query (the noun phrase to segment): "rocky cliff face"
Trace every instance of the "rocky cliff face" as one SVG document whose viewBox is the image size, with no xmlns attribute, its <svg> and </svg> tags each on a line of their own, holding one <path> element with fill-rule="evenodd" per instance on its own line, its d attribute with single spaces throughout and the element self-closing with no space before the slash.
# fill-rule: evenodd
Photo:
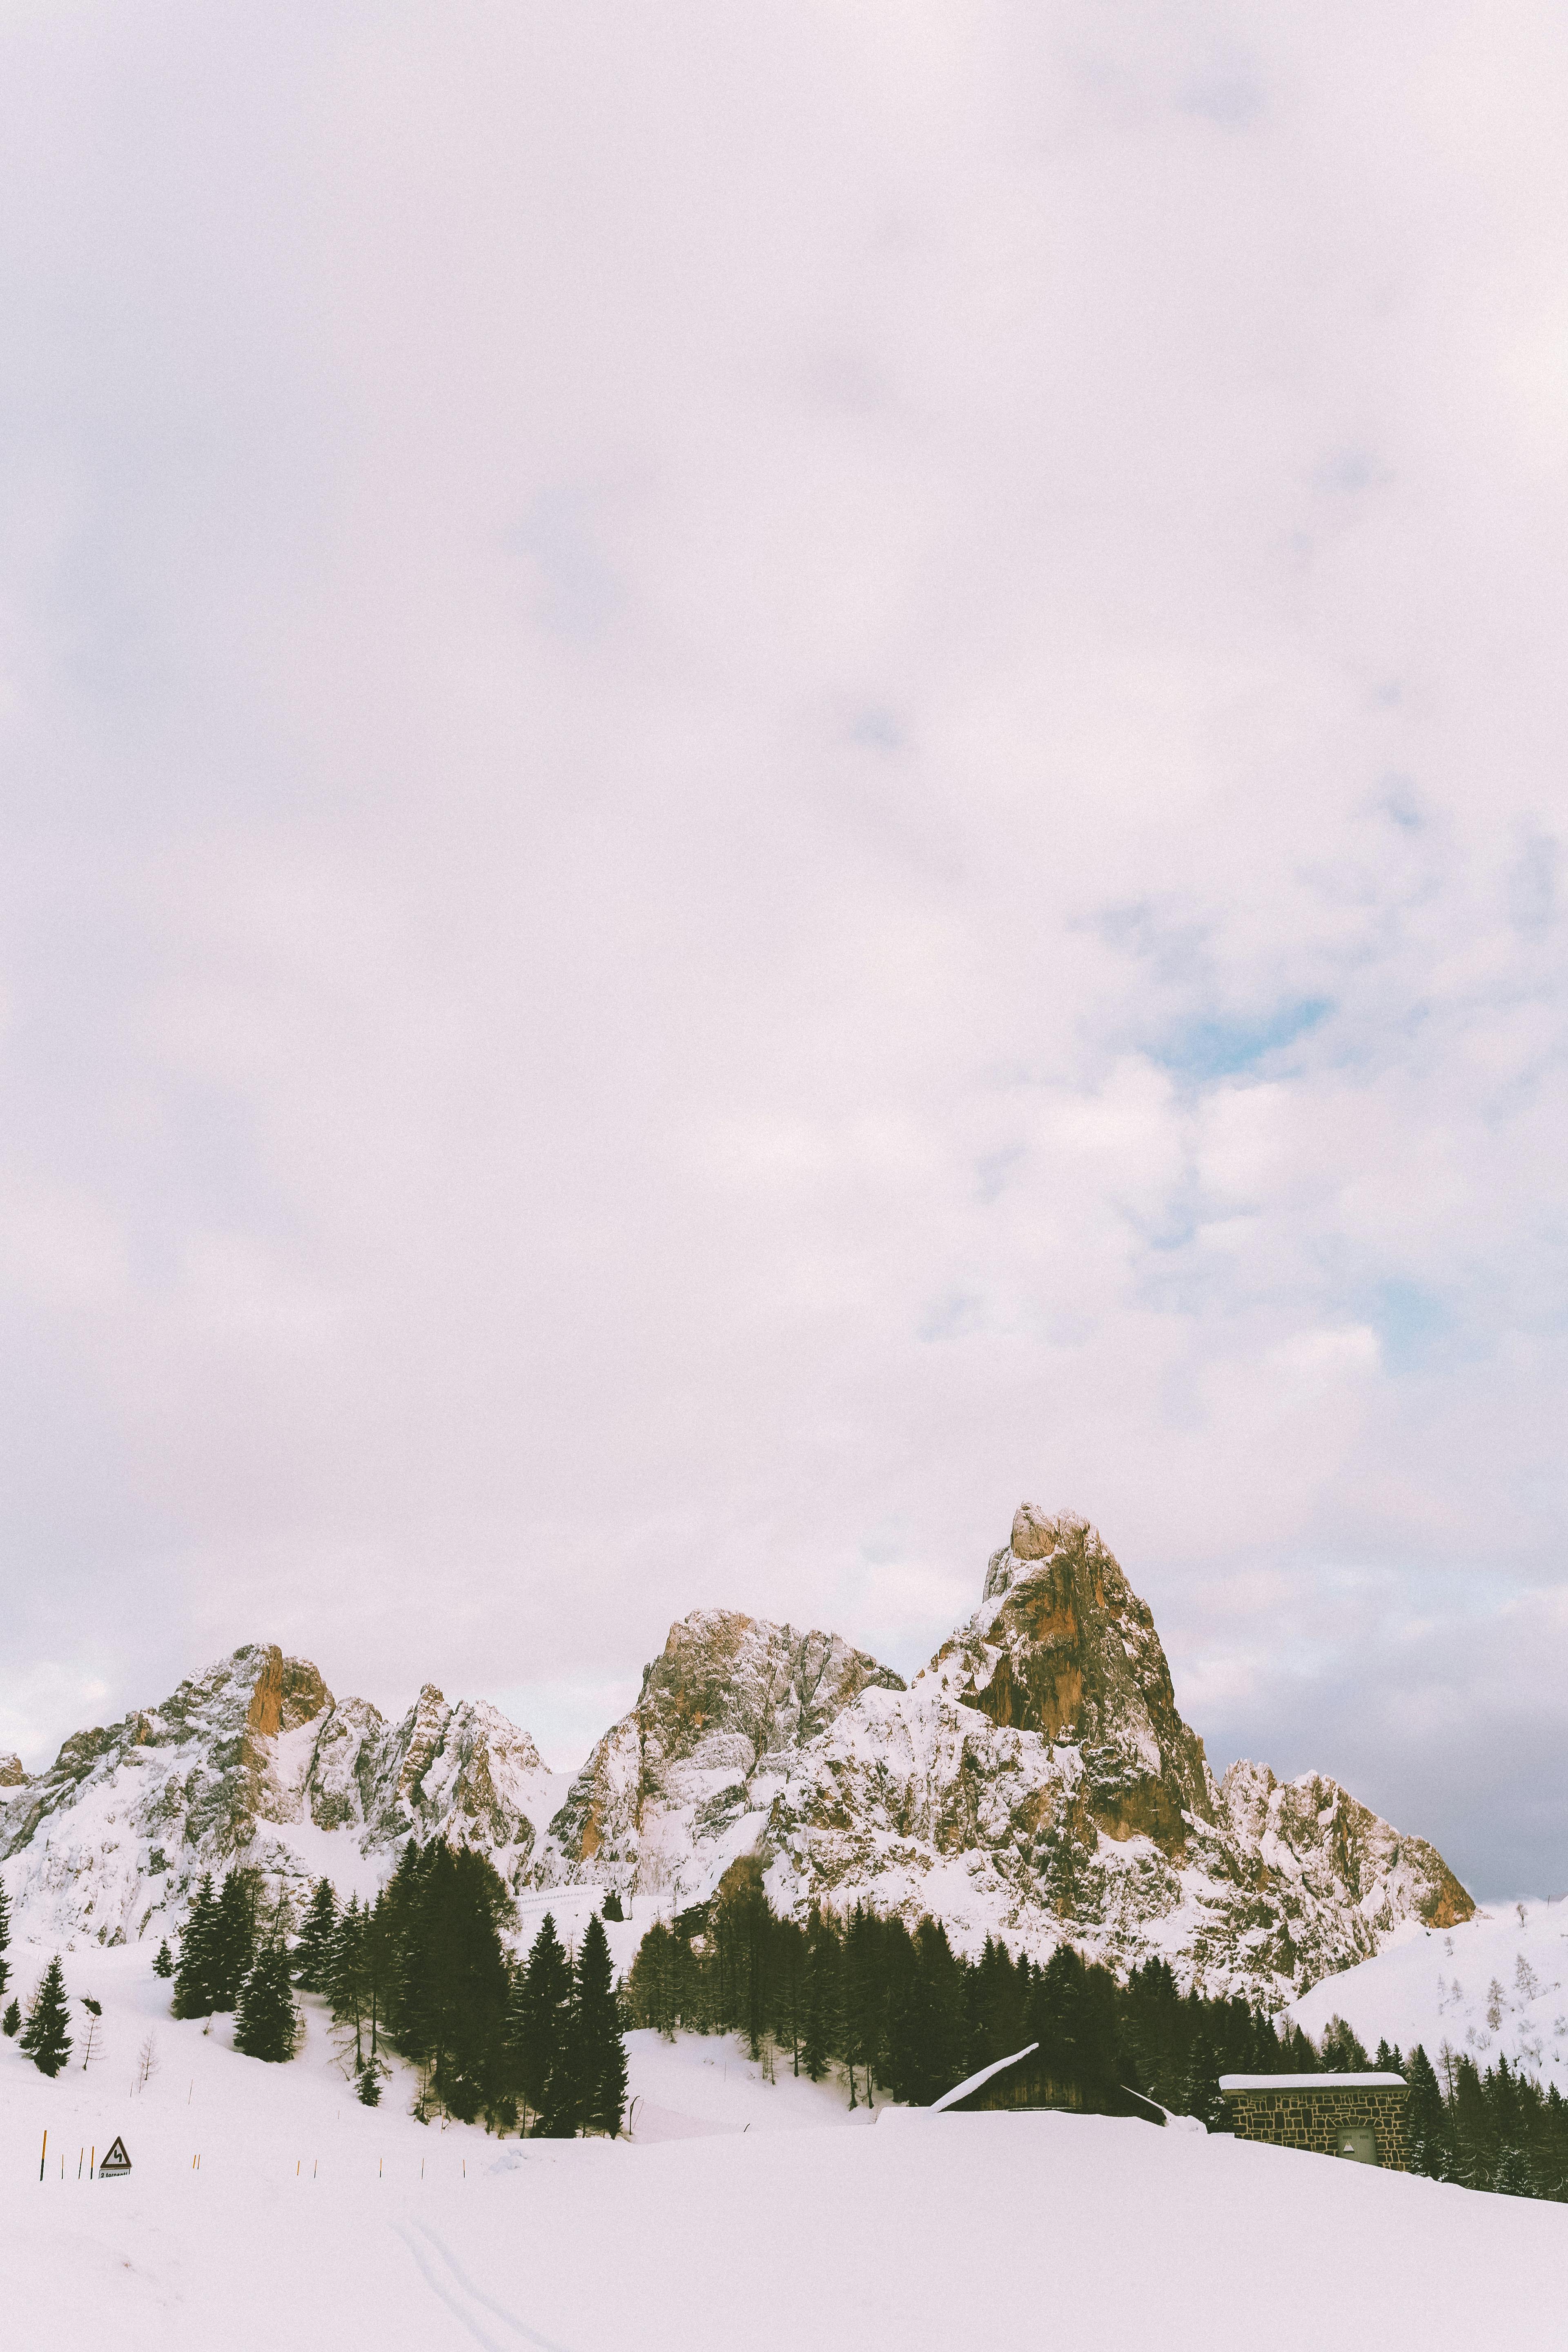
<svg viewBox="0 0 1568 2352">
<path fill-rule="evenodd" d="M 765 1830 L 772 1803 L 799 1758 L 868 1686 L 902 1690 L 900 1678 L 837 1636 L 718 1611 L 697 1612 L 672 1626 L 663 1654 L 646 1669 L 637 1705 L 599 1740 L 551 1828 L 563 1874 L 637 1893 L 705 1891 L 738 1853 L 752 1851 Z"/>
<path fill-rule="evenodd" d="M 1023 1506 L 1008 1545 L 990 1560 L 981 1608 L 902 1695 L 868 1690 L 813 1744 L 775 1799 L 764 1837 L 770 1890 L 778 1904 L 867 1902 L 913 1920 L 929 1908 L 971 1950 L 991 1931 L 1042 1958 L 1064 1937 L 1121 1968 L 1157 1952 L 1184 1979 L 1279 2003 L 1326 1973 L 1371 1955 L 1389 1930 L 1411 1916 L 1438 1926 L 1470 1916 L 1471 1901 L 1429 1844 L 1401 1836 L 1332 1783 L 1311 1775 L 1283 1787 L 1265 1767 L 1237 1764 L 1216 1787 L 1198 1740 L 1177 1714 L 1169 1669 L 1150 1614 L 1091 1528 Z"/>
<path fill-rule="evenodd" d="M 145 1934 L 179 1912 L 200 1873 L 243 1860 L 296 1893 L 325 1869 L 345 1892 L 378 1884 L 404 1839 L 437 1833 L 484 1847 L 513 1885 L 530 1884 L 563 1780 L 546 1772 L 531 1739 L 492 1707 L 469 1702 L 452 1707 L 429 1685 L 401 1723 L 390 1724 L 364 1700 L 335 1701 L 313 1666 L 268 1645 L 246 1645 L 154 1708 L 68 1738 L 48 1771 L 0 1784 L 0 1853 L 8 1886 L 30 1932 L 117 1942 Z"/>
<path fill-rule="evenodd" d="M 1331 1781 L 1311 1774 L 1281 1785 L 1265 1766 L 1238 1762 L 1217 1786 L 1176 1701 L 1152 1615 L 1088 1523 L 1023 1507 L 987 1570 L 981 1606 L 910 1685 L 836 1636 L 711 1610 L 677 1622 L 629 1714 L 605 1734 L 575 1779 L 547 1774 L 530 1738 L 484 1703 L 449 1704 L 430 1685 L 397 1724 L 361 1699 L 334 1700 L 313 1666 L 261 1645 L 242 1648 L 156 1708 L 68 1738 L 51 1769 L 33 1780 L 0 1758 L 0 1856 L 24 1932 L 120 1940 L 159 1931 L 180 1914 L 195 1876 L 243 1858 L 296 1891 L 325 1870 L 345 1895 L 380 1883 L 403 1840 L 443 1834 L 487 1851 L 515 1890 L 583 1882 L 689 1904 L 707 1895 L 737 1853 L 759 1851 L 774 1903 L 935 1913 L 970 1952 L 994 1933 L 1043 1959 L 1064 1937 L 1121 1968 L 1158 1953 L 1185 1979 L 1279 2005 L 1325 1975 L 1371 1956 L 1405 1918 L 1449 1927 L 1472 1915 L 1471 1901 L 1428 1843 L 1399 1834 Z"/>
</svg>

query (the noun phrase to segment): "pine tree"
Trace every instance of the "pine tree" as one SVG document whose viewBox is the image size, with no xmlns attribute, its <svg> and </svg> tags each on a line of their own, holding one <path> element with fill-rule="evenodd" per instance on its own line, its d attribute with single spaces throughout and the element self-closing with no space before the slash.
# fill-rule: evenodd
<svg viewBox="0 0 1568 2352">
<path fill-rule="evenodd" d="M 21 2026 L 21 2015 L 18 2001 L 14 1997 L 6 2006 L 0 2019 L 0 2030 L 7 2038 L 16 2036 Z"/>
<path fill-rule="evenodd" d="M 557 1935 L 552 1915 L 545 1913 L 524 1967 L 515 1979 L 506 2011 L 504 2042 L 511 2086 L 526 2109 L 534 2111 L 542 2136 L 558 2137 L 562 2107 L 573 2104 L 566 2095 L 569 2070 L 565 2055 L 571 2023 L 573 1969 Z M 566 2130 L 575 2130 L 574 2117 Z"/>
<path fill-rule="evenodd" d="M 1441 2086 L 1422 2045 L 1416 2043 L 1405 2068 L 1408 2089 L 1406 2116 L 1413 2169 L 1436 2179 L 1447 2177 L 1448 2155 L 1445 2109 Z"/>
<path fill-rule="evenodd" d="M 618 2136 L 624 2117 L 627 2078 L 626 2056 L 608 1945 L 602 1920 L 595 1916 L 589 1920 L 577 1962 L 572 2023 L 578 2047 L 578 2076 L 582 2126 L 585 2130 Z"/>
<path fill-rule="evenodd" d="M 68 2030 L 68 2012 L 60 1962 L 58 1956 L 51 1959 L 35 1993 L 20 2039 L 20 2046 L 41 2072 L 51 2078 L 58 2074 L 69 2055 L 71 2045 Z"/>
<path fill-rule="evenodd" d="M 510 1981 L 499 1925 L 512 1910 L 504 1884 L 485 1855 L 437 1838 L 420 1853 L 405 1905 L 396 2027 L 399 2045 L 429 2071 L 429 2081 L 448 2112 L 460 2120 L 501 2116 L 505 2100 L 502 2030 Z"/>
<path fill-rule="evenodd" d="M 317 1995 L 328 1991 L 337 1920 L 336 1895 L 330 1880 L 323 1875 L 316 1885 L 293 1956 L 294 1979 L 301 1990 Z"/>
<path fill-rule="evenodd" d="M 172 2007 L 174 2018 L 183 2019 L 211 2015 L 215 2005 L 212 1990 L 214 1927 L 216 1906 L 211 1874 L 205 1874 L 198 1885 L 183 1931 L 180 1958 L 174 1974 Z"/>
<path fill-rule="evenodd" d="M 354 2066 L 356 2073 L 363 2062 L 363 2032 L 364 2010 L 363 1990 L 366 1917 L 354 1895 L 337 1920 L 322 1974 L 324 1986 L 335 2021 L 353 2024 L 354 2035 Z"/>
<path fill-rule="evenodd" d="M 612 1889 L 605 1896 L 601 1910 L 601 1916 L 605 1922 L 624 1923 L 625 1915 L 621 1898 L 617 1890 Z"/>
<path fill-rule="evenodd" d="M 873 2074 L 883 2038 L 883 2007 L 879 1977 L 879 1923 L 867 1906 L 858 1903 L 852 1911 L 843 1941 L 841 1969 L 841 2013 L 849 2078 L 849 2106 L 856 2107 L 856 2065 L 865 2069 L 866 2105 L 871 2105 Z"/>
<path fill-rule="evenodd" d="M 356 2095 L 363 2105 L 374 2108 L 379 2105 L 382 2093 L 381 2069 L 374 2059 L 366 2055 L 355 2076 Z"/>
<path fill-rule="evenodd" d="M 209 1988 L 212 2008 L 217 2011 L 234 2010 L 255 1958 L 258 1878 L 255 1871 L 235 1866 L 226 1873 L 212 1916 Z"/>
<path fill-rule="evenodd" d="M 1370 2063 L 1364 2047 L 1347 2022 L 1336 2014 L 1332 2017 L 1319 2044 L 1321 2063 L 1324 2072 L 1368 2072 Z"/>
<path fill-rule="evenodd" d="M 802 2061 L 808 2077 L 814 2082 L 822 2080 L 839 2045 L 839 1943 L 834 1924 L 813 1904 L 806 1927 L 806 1953 L 804 1978 Z"/>
<path fill-rule="evenodd" d="M 263 1947 L 255 1958 L 238 1995 L 235 2048 L 245 2054 L 274 2063 L 293 2058 L 299 2039 L 299 2020 L 291 1997 L 289 1957 L 280 1937 Z"/>
<path fill-rule="evenodd" d="M 153 1963 L 153 1971 L 156 1977 L 165 1980 L 172 1979 L 174 1973 L 174 1964 L 166 1937 L 161 1942 Z"/>
<path fill-rule="evenodd" d="M 1218 2085 L 1219 2069 L 1212 2040 L 1206 2032 L 1201 2031 L 1194 2036 L 1184 2090 L 1184 2112 L 1195 2117 L 1211 2130 L 1224 2123 L 1225 2110 Z"/>
</svg>

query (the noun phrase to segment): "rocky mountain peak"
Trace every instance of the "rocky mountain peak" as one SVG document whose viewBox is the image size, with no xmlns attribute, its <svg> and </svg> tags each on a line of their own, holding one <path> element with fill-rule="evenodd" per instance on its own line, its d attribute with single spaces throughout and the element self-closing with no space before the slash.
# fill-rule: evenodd
<svg viewBox="0 0 1568 2352">
<path fill-rule="evenodd" d="M 268 1738 L 299 1727 L 335 1704 L 316 1667 L 306 1661 L 285 1657 L 278 1644 L 254 1645 L 235 1654 L 237 1661 L 255 1662 L 255 1671 L 246 1714 L 246 1729 L 255 1737 Z"/>
<path fill-rule="evenodd" d="M 712 1608 L 679 1619 L 644 1673 L 637 1704 L 604 1735 L 574 1780 L 547 1772 L 529 1736 L 486 1702 L 448 1702 L 432 1683 L 396 1723 L 360 1698 L 335 1699 L 314 1666 L 268 1643 L 246 1644 L 155 1706 L 73 1736 L 37 1777 L 0 1759 L 0 1860 L 23 1933 L 121 1942 L 176 1925 L 200 1873 L 242 1860 L 299 1900 L 324 1867 L 344 1895 L 379 1884 L 405 1840 L 442 1835 L 487 1852 L 514 1891 L 583 1882 L 701 1902 L 739 1854 L 758 1854 L 773 1900 L 802 1914 L 810 1903 L 941 1917 L 956 1945 L 975 1955 L 991 1934 L 1043 1959 L 1064 1939 L 1122 1969 L 1161 1953 L 1185 1980 L 1278 2004 L 1373 1952 L 1405 1920 L 1447 1927 L 1471 1916 L 1471 1900 L 1428 1843 L 1396 1831 L 1323 1775 L 1281 1782 L 1264 1764 L 1237 1763 L 1216 1789 L 1196 1735 L 1182 1720 L 1152 1615 L 1088 1519 L 1025 1504 L 986 1570 L 982 1604 L 910 1685 L 839 1636 Z"/>
<path fill-rule="evenodd" d="M 730 1611 L 704 1609 L 672 1624 L 663 1652 L 645 1668 L 637 1703 L 595 1746 L 551 1830 L 569 1869 L 636 1891 L 698 1889 L 732 1853 L 756 1843 L 772 1801 L 795 1759 L 868 1686 L 902 1691 L 902 1678 L 834 1633 L 807 1631 Z"/>
<path fill-rule="evenodd" d="M 1009 1545 L 990 1558 L 981 1609 L 931 1662 L 961 1703 L 977 1708 L 1000 1727 L 1027 1730 L 1082 1755 L 1088 1810 L 1096 1826 L 1119 1841 L 1143 1832 L 1173 1857 L 1185 1848 L 1190 1817 L 1213 1819 L 1215 1793 L 1200 1741 L 1178 1715 L 1169 1667 L 1151 1613 L 1091 1524 L 1073 1514 L 1051 1517 L 1028 1502 L 1018 1507 Z"/>
</svg>

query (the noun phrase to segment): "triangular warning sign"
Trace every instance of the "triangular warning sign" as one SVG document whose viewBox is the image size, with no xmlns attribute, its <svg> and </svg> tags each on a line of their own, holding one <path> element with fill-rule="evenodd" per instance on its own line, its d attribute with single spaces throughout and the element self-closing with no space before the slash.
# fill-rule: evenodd
<svg viewBox="0 0 1568 2352">
<path fill-rule="evenodd" d="M 121 2137 L 117 2137 L 99 2165 L 99 2178 L 121 2176 L 132 2171 L 132 2163 Z"/>
</svg>

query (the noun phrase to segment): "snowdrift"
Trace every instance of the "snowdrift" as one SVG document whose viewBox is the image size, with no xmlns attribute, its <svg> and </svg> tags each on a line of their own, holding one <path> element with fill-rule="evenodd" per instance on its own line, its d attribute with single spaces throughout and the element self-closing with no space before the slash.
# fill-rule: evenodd
<svg viewBox="0 0 1568 2352">
<path fill-rule="evenodd" d="M 634 2041 L 633 2089 L 699 2133 L 668 2131 L 659 2144 L 496 2142 L 477 2129 L 421 2127 L 406 2113 L 411 2083 L 395 2076 L 381 2110 L 361 2109 L 337 2071 L 319 2010 L 302 2058 L 275 2068 L 234 2054 L 227 2022 L 174 2024 L 142 1953 L 68 1954 L 73 1998 L 89 1989 L 103 2005 L 105 2058 L 47 2083 L 8 2043 L 0 2048 L 0 2294 L 33 2344 L 112 2342 L 120 2352 L 195 2352 L 261 2335 L 359 2352 L 535 2346 L 546 2352 L 929 2352 L 992 2342 L 1093 2344 L 1101 2352 L 1163 2344 L 1182 2352 L 1319 2352 L 1326 2341 L 1420 2345 L 1427 2352 L 1505 2341 L 1517 2352 L 1560 2344 L 1568 2210 L 1132 2122 L 1053 2115 L 902 2116 L 900 2129 L 827 2127 L 850 2120 L 830 2093 L 787 2081 L 768 2086 L 731 2044 Z M 78 2154 L 121 2134 L 133 2160 L 128 2179 L 89 2182 Z M 135 2091 L 136 2057 L 152 2028 L 159 2069 Z"/>
</svg>

